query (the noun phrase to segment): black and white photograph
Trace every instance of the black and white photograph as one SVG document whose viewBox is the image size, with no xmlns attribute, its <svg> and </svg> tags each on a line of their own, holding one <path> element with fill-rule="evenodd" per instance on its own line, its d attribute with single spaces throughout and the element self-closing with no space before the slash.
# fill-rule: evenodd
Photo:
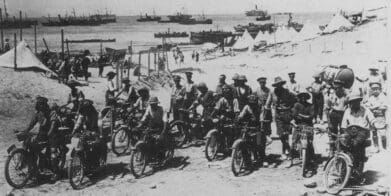
<svg viewBox="0 0 391 196">
<path fill-rule="evenodd" d="M 391 0 L 0 0 L 0 196 L 39 196 L 43 195 L 72 196 L 277 196 L 390 196 L 391 176 L 391 130 L 389 126 L 391 115 L 391 82 L 391 14 Z"/>
</svg>

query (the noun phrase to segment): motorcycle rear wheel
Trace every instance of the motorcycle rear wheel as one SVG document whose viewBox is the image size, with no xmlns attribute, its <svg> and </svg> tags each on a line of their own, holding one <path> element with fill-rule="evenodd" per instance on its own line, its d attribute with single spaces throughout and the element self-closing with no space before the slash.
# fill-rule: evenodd
<svg viewBox="0 0 391 196">
<path fill-rule="evenodd" d="M 232 152 L 231 165 L 231 169 L 235 177 L 236 176 L 237 176 L 243 171 L 244 167 L 245 161 L 243 153 L 243 149 L 239 147 L 235 148 L 234 148 Z"/>
<path fill-rule="evenodd" d="M 147 163 L 147 158 L 145 154 L 140 148 L 137 148 L 132 151 L 132 152 L 130 160 L 130 168 L 131 172 L 135 178 L 140 178 L 144 173 Z"/>
<path fill-rule="evenodd" d="M 128 149 L 129 147 L 130 142 L 130 138 L 125 128 L 120 128 L 120 129 L 114 132 L 112 137 L 111 146 L 113 153 L 117 155 L 118 156 L 124 155 Z"/>
<path fill-rule="evenodd" d="M 22 188 L 26 185 L 32 174 L 32 162 L 31 164 L 29 160 L 30 160 L 27 156 L 27 152 L 23 149 L 17 149 L 13 151 L 12 151 L 8 157 L 7 158 L 5 165 L 5 177 L 8 184 L 13 187 L 17 189 L 21 189 Z M 12 170 L 10 169 L 13 169 L 17 172 L 16 177 L 22 177 L 19 179 L 17 179 L 11 174 Z M 26 171 L 22 171 L 25 170 L 26 168 Z"/>
<path fill-rule="evenodd" d="M 216 157 L 217 154 L 219 150 L 219 147 L 220 145 L 216 135 L 211 135 L 211 136 L 207 138 L 205 146 L 205 156 L 208 161 L 213 161 Z"/>
</svg>

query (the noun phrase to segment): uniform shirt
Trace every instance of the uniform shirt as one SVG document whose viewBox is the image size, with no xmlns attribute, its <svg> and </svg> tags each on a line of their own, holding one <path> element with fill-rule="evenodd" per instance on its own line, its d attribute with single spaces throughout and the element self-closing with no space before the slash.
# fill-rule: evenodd
<svg viewBox="0 0 391 196">
<path fill-rule="evenodd" d="M 90 131 L 99 133 L 98 124 L 98 119 L 99 115 L 97 111 L 94 109 L 95 111 L 90 112 L 90 113 L 88 116 L 86 115 L 79 114 L 79 116 L 75 124 L 74 130 L 78 130 L 78 129 L 82 128 L 83 125 L 85 125 L 87 130 Z"/>
<path fill-rule="evenodd" d="M 346 110 L 343 117 L 341 125 L 341 128 L 345 128 L 344 129 L 350 126 L 355 125 L 366 129 L 369 130 L 373 123 L 375 119 L 373 113 L 368 109 L 362 106 L 361 106 L 359 111 L 357 112 L 353 112 L 352 113 L 351 108 L 346 109 Z"/>
<path fill-rule="evenodd" d="M 255 120 L 252 122 L 260 122 L 261 116 L 261 112 L 259 108 L 258 107 L 253 109 L 248 105 L 246 105 L 239 114 L 238 119 L 251 119 Z"/>
<path fill-rule="evenodd" d="M 124 87 L 121 91 L 120 95 L 117 97 L 119 98 L 129 102 L 130 101 L 135 98 L 133 98 L 133 96 L 137 96 L 135 91 L 133 87 L 130 87 L 127 91 Z"/>
<path fill-rule="evenodd" d="M 186 103 L 186 107 L 190 107 L 190 106 L 194 101 L 197 97 L 197 91 L 196 86 L 193 81 L 189 81 L 191 82 L 186 82 L 184 86 L 185 92 L 186 92 L 185 95 L 184 99 Z"/>
<path fill-rule="evenodd" d="M 323 92 L 321 91 L 325 88 L 325 84 L 324 82 L 320 82 L 320 83 L 315 81 L 313 83 L 312 81 L 311 87 L 312 91 L 310 91 L 314 94 L 319 94 Z"/>
<path fill-rule="evenodd" d="M 171 93 L 171 106 L 174 107 L 178 107 L 182 102 L 185 96 L 185 88 L 181 85 L 179 86 L 174 86 Z"/>
<path fill-rule="evenodd" d="M 107 90 L 111 92 L 114 92 L 115 90 L 115 86 L 113 80 L 108 80 L 106 84 Z"/>
<path fill-rule="evenodd" d="M 202 105 L 204 109 L 204 111 L 210 109 L 208 110 L 213 109 L 214 105 L 214 96 L 212 91 L 207 91 L 207 92 L 203 94 L 199 94 L 197 97 L 197 98 L 193 104 L 192 108 L 193 107 L 195 107 L 199 105 Z"/>
<path fill-rule="evenodd" d="M 276 92 L 276 89 L 270 93 L 266 103 L 266 108 L 269 108 L 274 107 L 278 110 L 279 109 L 291 109 L 296 101 L 296 96 L 287 89 L 283 88 L 282 90 L 281 88 L 281 92 Z"/>
<path fill-rule="evenodd" d="M 346 110 L 348 104 L 347 99 L 346 92 L 342 97 L 338 97 L 335 92 L 334 89 L 326 99 L 325 103 L 326 109 L 332 109 L 338 111 L 345 111 L 345 108 Z"/>
<path fill-rule="evenodd" d="M 141 122 L 145 122 L 148 120 L 150 124 L 155 125 L 163 125 L 164 121 L 166 121 L 166 117 L 164 114 L 163 108 L 160 106 L 158 106 L 154 111 L 151 106 L 148 106 L 141 120 Z"/>
<path fill-rule="evenodd" d="M 239 108 L 239 104 L 237 99 L 234 99 L 230 101 L 225 98 L 226 97 L 221 97 L 217 102 L 214 109 L 217 110 L 220 115 L 222 114 L 227 115 L 225 114 L 231 115 L 235 113 L 240 112 Z"/>
<path fill-rule="evenodd" d="M 314 114 L 314 107 L 312 104 L 306 103 L 308 104 L 303 104 L 299 102 L 295 103 L 292 109 L 293 118 L 294 118 L 297 124 L 303 124 L 303 123 L 307 125 L 312 126 L 312 121 Z M 300 118 L 299 115 L 300 114 L 308 116 L 310 117 L 308 118 Z"/>
<path fill-rule="evenodd" d="M 371 95 L 368 99 L 365 105 L 373 112 L 375 116 L 383 116 L 385 115 L 385 111 L 387 107 L 387 100 L 386 96 L 382 93 L 381 93 L 377 96 Z M 374 108 L 378 108 L 379 109 L 374 109 Z"/>
<path fill-rule="evenodd" d="M 265 106 L 266 103 L 269 95 L 270 93 L 270 89 L 266 87 L 263 89 L 260 87 L 257 88 L 255 93 L 258 98 L 258 101 L 261 106 Z"/>
<path fill-rule="evenodd" d="M 37 124 L 39 124 L 38 136 L 36 137 L 42 138 L 46 138 L 48 132 L 50 127 L 49 119 L 49 115 L 48 115 L 43 112 L 40 111 L 36 112 L 31 120 L 27 129 L 25 130 L 29 131 Z"/>
<path fill-rule="evenodd" d="M 239 109 L 241 110 L 248 102 L 248 96 L 252 94 L 252 88 L 247 85 L 243 85 L 245 86 L 239 86 L 235 87 L 234 92 L 234 97 L 238 99 L 237 100 L 239 104 Z"/>
<path fill-rule="evenodd" d="M 297 94 L 300 92 L 300 86 L 296 81 L 290 82 L 292 81 L 288 81 L 287 84 L 287 89 L 292 93 L 296 95 Z"/>
<path fill-rule="evenodd" d="M 139 97 L 136 102 L 133 106 L 139 110 L 146 110 L 148 106 L 148 102 L 149 98 L 147 97 L 145 100 L 141 97 Z"/>
</svg>

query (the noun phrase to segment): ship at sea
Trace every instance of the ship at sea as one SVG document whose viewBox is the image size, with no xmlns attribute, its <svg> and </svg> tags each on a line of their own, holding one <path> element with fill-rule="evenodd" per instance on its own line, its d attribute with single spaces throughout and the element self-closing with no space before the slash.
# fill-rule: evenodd
<svg viewBox="0 0 391 196">
<path fill-rule="evenodd" d="M 263 17 L 267 17 L 268 15 L 268 14 L 267 10 L 258 9 L 258 7 L 259 6 L 255 5 L 255 9 L 248 11 L 245 12 L 246 16 L 252 16 Z"/>
<path fill-rule="evenodd" d="M 192 17 L 192 15 L 181 13 L 183 12 L 178 12 L 174 15 L 168 15 L 168 20 L 160 20 L 159 23 L 179 23 L 183 21 L 187 21 L 191 19 Z"/>
<path fill-rule="evenodd" d="M 99 18 L 98 18 L 95 16 L 76 16 L 75 10 L 73 8 L 73 14 L 74 15 L 70 16 L 61 17 L 60 13 L 58 16 L 58 20 L 52 20 L 49 15 L 48 18 L 48 22 L 42 22 L 42 25 L 45 26 L 98 26 L 102 24 L 106 24 L 107 22 L 108 21 L 104 22 Z"/>
<path fill-rule="evenodd" d="M 14 15 L 11 19 L 7 11 L 6 2 L 5 0 L 3 1 L 4 5 L 4 14 L 5 16 L 0 24 L 1 25 L 3 29 L 7 29 L 24 28 L 30 28 L 33 26 L 38 24 L 38 22 L 36 20 L 28 19 L 26 13 L 24 18 L 20 17 L 22 16 L 22 12 L 20 12 L 20 16 L 18 20 Z"/>
<path fill-rule="evenodd" d="M 184 21 L 179 22 L 179 24 L 189 25 L 202 24 L 212 24 L 214 20 L 206 18 L 204 14 L 198 19 L 194 18 L 193 17 L 187 20 L 182 20 Z"/>
<path fill-rule="evenodd" d="M 103 24 L 112 23 L 116 23 L 117 19 L 117 16 L 115 14 L 109 13 L 107 9 L 106 8 L 106 13 L 104 14 L 98 14 L 100 13 L 93 15 L 89 16 L 92 18 L 93 18 Z"/>
<path fill-rule="evenodd" d="M 190 42 L 193 44 L 202 44 L 207 42 L 216 43 L 223 43 L 225 38 L 231 37 L 235 35 L 231 32 L 225 31 L 216 30 L 216 31 L 209 30 L 211 31 L 192 32 L 190 34 Z"/>
<path fill-rule="evenodd" d="M 156 38 L 174 38 L 187 37 L 190 35 L 186 32 L 170 32 L 170 30 L 169 28 L 167 32 L 165 32 L 155 33 L 154 36 Z"/>
<path fill-rule="evenodd" d="M 258 24 L 250 23 L 247 25 L 240 25 L 234 26 L 235 31 L 241 33 L 245 31 L 246 29 L 254 38 L 258 33 L 260 31 L 264 32 L 267 31 L 270 33 L 272 33 L 274 30 L 274 26 L 276 26 L 272 23 L 262 24 Z"/>
<path fill-rule="evenodd" d="M 154 16 L 150 16 L 147 14 L 146 13 L 144 17 L 141 13 L 140 16 L 141 17 L 136 20 L 139 22 L 147 22 L 160 21 L 161 19 L 161 17 L 157 16 L 156 15 L 154 10 L 153 15 Z"/>
</svg>

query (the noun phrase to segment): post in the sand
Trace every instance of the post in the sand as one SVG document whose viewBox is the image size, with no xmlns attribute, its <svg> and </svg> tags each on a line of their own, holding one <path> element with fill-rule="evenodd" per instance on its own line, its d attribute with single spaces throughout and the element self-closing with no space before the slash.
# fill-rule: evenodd
<svg viewBox="0 0 391 196">
<path fill-rule="evenodd" d="M 34 24 L 34 53 L 37 54 L 37 31 L 36 26 L 38 25 Z"/>
<path fill-rule="evenodd" d="M 14 70 L 17 70 L 17 36 L 15 32 L 14 35 Z"/>
<path fill-rule="evenodd" d="M 150 48 L 148 51 L 148 78 L 150 75 Z"/>
<path fill-rule="evenodd" d="M 132 58 L 133 51 L 132 44 L 132 40 L 130 43 L 130 46 L 128 50 L 129 50 L 130 55 L 129 60 L 129 65 L 131 66 L 128 66 L 128 79 L 130 76 L 130 68 L 133 63 Z"/>
<path fill-rule="evenodd" d="M 44 38 L 42 39 L 44 44 L 47 51 L 48 52 L 50 52 L 50 50 L 45 39 Z"/>
<path fill-rule="evenodd" d="M 18 12 L 20 13 L 19 28 L 20 26 L 20 41 L 22 41 L 23 36 L 23 32 L 22 28 L 23 30 L 22 23 L 22 11 Z"/>
<path fill-rule="evenodd" d="M 140 80 L 141 72 L 141 56 L 142 54 L 140 50 L 139 54 L 139 58 L 138 69 L 139 69 L 138 74 L 138 80 Z"/>
<path fill-rule="evenodd" d="M 61 59 L 64 60 L 64 31 L 65 30 L 61 29 Z"/>
<path fill-rule="evenodd" d="M 69 59 L 70 56 L 69 43 L 68 39 L 66 39 L 67 55 Z"/>
<path fill-rule="evenodd" d="M 1 45 L 1 49 L 3 52 L 4 48 L 4 38 L 3 25 L 0 25 L 0 33 Z M 0 24 L 3 24 L 3 20 L 1 7 L 0 9 Z"/>
</svg>

